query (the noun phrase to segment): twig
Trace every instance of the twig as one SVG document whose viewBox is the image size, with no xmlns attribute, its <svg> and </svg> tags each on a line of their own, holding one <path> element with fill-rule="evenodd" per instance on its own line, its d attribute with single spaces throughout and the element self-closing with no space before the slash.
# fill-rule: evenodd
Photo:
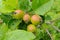
<svg viewBox="0 0 60 40">
<path fill-rule="evenodd" d="M 52 36 L 48 30 L 47 28 L 46 30 L 47 34 L 50 36 L 51 40 L 54 40 Z"/>
<path fill-rule="evenodd" d="M 50 22 L 48 22 L 46 23 L 52 26 L 50 27 L 53 27 L 56 31 L 60 32 L 60 29 L 58 28 Z"/>
<path fill-rule="evenodd" d="M 56 30 L 59 32 L 60 32 L 60 29 L 55 26 L 52 24 L 51 26 Z"/>
<path fill-rule="evenodd" d="M 49 22 L 54 22 L 60 19 L 60 18 L 56 18 L 58 19 L 52 20 Z"/>
</svg>

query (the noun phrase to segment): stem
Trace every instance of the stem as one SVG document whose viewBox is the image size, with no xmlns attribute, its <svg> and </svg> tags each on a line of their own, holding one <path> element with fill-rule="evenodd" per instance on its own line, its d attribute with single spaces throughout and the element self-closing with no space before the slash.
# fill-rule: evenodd
<svg viewBox="0 0 60 40">
<path fill-rule="evenodd" d="M 60 32 L 60 29 L 55 26 L 52 24 L 51 26 L 56 30 L 59 32 Z"/>
<path fill-rule="evenodd" d="M 49 22 L 54 22 L 60 19 L 60 18 L 56 18 L 58 19 L 52 20 Z"/>
<path fill-rule="evenodd" d="M 49 36 L 50 36 L 51 40 L 53 40 L 53 38 L 49 31 L 48 30 L 47 28 L 46 31 Z"/>
<path fill-rule="evenodd" d="M 46 23 L 52 26 L 50 27 L 53 27 L 56 31 L 60 32 L 60 29 L 58 28 L 50 22 L 48 22 Z"/>
</svg>

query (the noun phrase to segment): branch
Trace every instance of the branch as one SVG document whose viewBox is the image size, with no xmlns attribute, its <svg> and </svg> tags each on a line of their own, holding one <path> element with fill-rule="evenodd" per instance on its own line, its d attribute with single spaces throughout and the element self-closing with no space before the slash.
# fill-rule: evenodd
<svg viewBox="0 0 60 40">
<path fill-rule="evenodd" d="M 58 20 L 60 20 L 60 18 L 56 18 L 58 19 L 52 20 L 49 22 L 54 22 Z"/>
<path fill-rule="evenodd" d="M 48 30 L 47 28 L 46 31 L 49 36 L 50 36 L 51 40 L 53 40 L 53 38 L 49 31 Z"/>
<path fill-rule="evenodd" d="M 56 30 L 59 32 L 60 32 L 60 29 L 52 24 L 51 26 Z"/>
<path fill-rule="evenodd" d="M 60 29 L 58 28 L 50 22 L 48 22 L 46 23 L 52 26 L 50 27 L 53 27 L 56 31 L 60 32 Z"/>
</svg>

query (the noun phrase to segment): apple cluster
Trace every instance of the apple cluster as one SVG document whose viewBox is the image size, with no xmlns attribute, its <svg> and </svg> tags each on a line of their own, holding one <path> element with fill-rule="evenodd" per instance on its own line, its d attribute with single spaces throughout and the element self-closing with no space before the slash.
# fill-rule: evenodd
<svg viewBox="0 0 60 40">
<path fill-rule="evenodd" d="M 40 16 L 37 14 L 32 14 L 32 17 L 30 14 L 23 12 L 25 11 L 19 10 L 15 10 L 15 13 L 13 14 L 13 18 L 17 19 L 21 19 L 26 23 L 27 23 L 31 22 L 32 23 L 27 26 L 27 31 L 31 32 L 35 32 L 37 28 L 36 29 L 36 25 L 39 25 L 42 19 L 41 16 Z"/>
</svg>

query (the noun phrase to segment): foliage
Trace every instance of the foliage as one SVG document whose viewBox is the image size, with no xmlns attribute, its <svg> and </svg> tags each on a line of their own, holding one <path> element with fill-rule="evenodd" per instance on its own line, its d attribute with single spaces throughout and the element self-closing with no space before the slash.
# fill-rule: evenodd
<svg viewBox="0 0 60 40">
<path fill-rule="evenodd" d="M 60 0 L 0 0 L 0 40 L 60 40 Z M 15 19 L 13 18 L 13 14 L 15 14 L 15 10 L 20 10 L 24 11 L 25 15 L 26 13 L 30 15 L 30 17 L 35 14 L 39 15 L 42 19 L 40 23 L 41 24 L 35 25 L 37 30 L 35 31 L 37 32 L 28 32 L 27 30 L 27 26 L 30 24 L 32 24 L 30 20 L 27 24 L 27 22 L 24 22 L 23 18 L 21 19 Z"/>
<path fill-rule="evenodd" d="M 16 30 L 6 33 L 6 38 L 5 36 L 4 40 L 33 40 L 35 37 L 31 32 L 27 32 L 23 30 Z"/>
</svg>

